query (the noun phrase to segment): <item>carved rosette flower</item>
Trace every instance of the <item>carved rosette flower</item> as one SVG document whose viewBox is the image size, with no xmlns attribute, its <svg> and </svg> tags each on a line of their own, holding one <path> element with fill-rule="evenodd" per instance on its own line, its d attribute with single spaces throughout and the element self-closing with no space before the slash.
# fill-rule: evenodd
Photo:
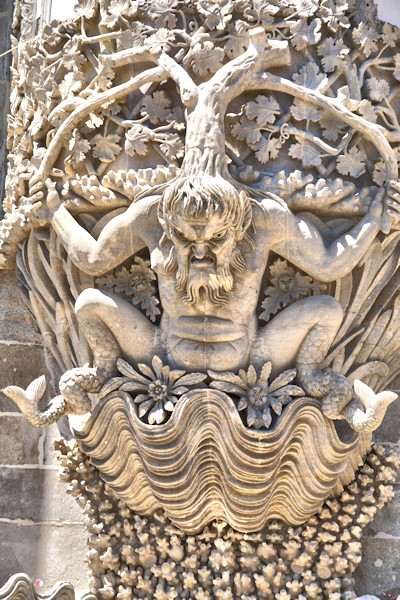
<svg viewBox="0 0 400 600">
<path fill-rule="evenodd" d="M 270 384 L 269 379 L 272 369 L 272 364 L 268 360 L 258 372 L 251 364 L 247 371 L 240 370 L 238 375 L 228 372 L 220 372 L 208 371 L 209 376 L 213 379 L 209 386 L 226 393 L 240 396 L 237 407 L 240 412 L 246 410 L 245 419 L 247 426 L 258 429 L 270 427 L 272 420 L 272 411 L 279 416 L 282 412 L 283 407 L 289 403 L 296 397 L 304 396 L 304 391 L 298 386 L 291 383 L 296 375 L 296 369 L 285 370 Z"/>
<path fill-rule="evenodd" d="M 301 298 L 306 297 L 326 289 L 326 285 L 316 281 L 307 275 L 302 275 L 292 267 L 288 265 L 287 260 L 277 259 L 269 268 L 271 277 L 270 284 L 265 290 L 266 297 L 260 306 L 264 309 L 259 318 L 267 322 L 272 315 L 276 314 L 280 309 L 284 308 L 293 302 Z"/>
<path fill-rule="evenodd" d="M 120 358 L 117 361 L 117 368 L 128 380 L 120 386 L 119 390 L 137 394 L 134 399 L 135 404 L 138 404 L 138 412 L 140 419 L 147 415 L 148 424 L 160 424 L 166 421 L 168 416 L 172 412 L 179 397 L 189 391 L 190 387 L 200 384 L 207 376 L 201 373 L 193 373 L 187 374 L 182 370 L 173 370 L 168 365 L 164 365 L 158 356 L 153 356 L 152 365 L 138 364 L 139 372 L 134 369 L 127 362 Z"/>
<path fill-rule="evenodd" d="M 140 305 L 150 319 L 153 323 L 161 312 L 157 306 L 160 302 L 156 296 L 156 289 L 152 282 L 156 280 L 156 275 L 150 267 L 150 261 L 141 259 L 137 255 L 129 270 L 123 267 L 116 272 L 115 275 L 108 275 L 96 280 L 97 284 L 103 287 L 111 289 L 118 294 L 122 293 L 126 296 L 131 298 L 131 303 L 135 305 Z"/>
</svg>

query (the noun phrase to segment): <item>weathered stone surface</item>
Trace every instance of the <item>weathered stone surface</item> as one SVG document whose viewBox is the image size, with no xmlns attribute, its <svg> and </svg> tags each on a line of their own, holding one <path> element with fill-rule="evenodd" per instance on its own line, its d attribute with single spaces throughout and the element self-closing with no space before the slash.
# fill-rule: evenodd
<svg viewBox="0 0 400 600">
<path fill-rule="evenodd" d="M 21 415 L 12 416 L 8 416 L 0 414 L 0 429 L 2 442 L 0 445 L 0 465 L 11 465 L 34 464 L 38 463 L 41 450 L 39 447 L 39 441 L 44 436 L 44 431 L 36 430 L 29 425 Z"/>
<path fill-rule="evenodd" d="M 0 468 L 0 517 L 13 520 L 20 519 L 28 519 L 34 522 L 42 521 L 67 524 L 84 522 L 80 509 L 70 496 L 65 493 L 65 486 L 58 481 L 58 470 L 46 469 L 22 469 L 24 468 L 15 469 L 9 468 Z M 13 501 L 9 502 L 12 497 Z"/>
<path fill-rule="evenodd" d="M 11 381 L 17 381 L 21 387 L 26 387 L 30 382 L 41 374 L 46 373 L 46 367 L 44 359 L 43 347 L 38 345 L 26 345 L 12 342 L 4 343 L 0 343 L 0 389 L 4 388 Z M 8 398 L 4 394 L 0 393 L 0 412 L 12 412 L 19 411 L 15 404 Z"/>
<path fill-rule="evenodd" d="M 399 402 L 396 402 L 388 408 L 387 415 L 381 426 L 374 434 L 375 440 L 379 443 L 385 443 L 400 444 L 400 411 Z M 399 391 L 400 389 L 400 380 L 396 379 L 390 386 L 391 389 Z"/>
<path fill-rule="evenodd" d="M 3 53 L 7 51 L 10 47 L 11 25 L 11 20 L 12 2 L 9 0 L 1 0 L 0 5 L 0 52 Z M 11 60 L 11 56 L 7 55 L 0 60 L 0 80 L 9 80 L 9 71 Z M 8 98 L 6 103 L 1 106 L 2 115 L 6 116 L 8 107 Z"/>
<path fill-rule="evenodd" d="M 0 107 L 8 108 L 10 90 L 9 81 L 2 81 L 0 78 Z M 0 118 L 0 129 L 2 137 L 0 138 L 2 141 L 1 148 L 4 152 L 6 135 L 6 130 L 7 122 L 5 118 Z M 1 70 L 1 65 L 3 64 L 3 60 L 0 59 L 0 72 Z M 0 25 L 2 20 L 0 15 Z M 1 25 L 0 27 L 0 36 L 1 34 Z M 1 169 L 4 170 L 4 165 Z"/>
<path fill-rule="evenodd" d="M 381 538 L 363 537 L 363 559 L 360 565 L 354 574 L 356 582 L 356 591 L 360 594 L 381 594 L 384 592 L 393 594 L 395 598 L 400 594 L 400 573 L 399 569 L 400 559 L 400 538 Z"/>
<path fill-rule="evenodd" d="M 377 536 L 378 537 L 383 537 L 388 536 L 398 538 L 400 539 L 400 520 L 399 516 L 400 512 L 400 485 L 395 486 L 396 493 L 394 499 L 381 510 L 378 512 L 376 517 L 369 527 L 368 530 L 367 535 L 371 537 Z M 399 556 L 399 566 L 400 564 L 400 554 Z"/>
<path fill-rule="evenodd" d="M 78 600 L 87 590 L 87 573 L 85 567 L 85 535 L 84 528 L 78 525 L 58 526 L 43 524 L 37 525 L 0 522 L 0 585 L 4 584 L 14 573 L 25 572 L 34 580 L 39 579 L 43 581 L 43 588 L 48 589 L 61 580 L 70 582 L 74 585 Z"/>
<path fill-rule="evenodd" d="M 26 300 L 17 282 L 15 272 L 13 271 L 2 271 L 0 279 L 0 343 L 3 341 L 17 341 L 25 344 L 30 343 L 42 344 L 42 338 L 38 331 L 37 326 L 26 302 Z"/>
</svg>

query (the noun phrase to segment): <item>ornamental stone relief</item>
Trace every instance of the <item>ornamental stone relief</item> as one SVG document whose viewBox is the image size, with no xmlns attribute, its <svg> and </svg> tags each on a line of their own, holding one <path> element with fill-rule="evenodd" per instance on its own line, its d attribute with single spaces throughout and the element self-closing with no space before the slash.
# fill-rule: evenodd
<svg viewBox="0 0 400 600">
<path fill-rule="evenodd" d="M 45 343 L 52 356 L 52 378 L 60 393 L 43 406 L 47 382 L 41 376 L 24 389 L 12 384 L 4 390 L 34 426 L 44 427 L 68 415 L 77 445 L 60 445 L 69 486 L 88 516 L 93 593 L 100 598 L 355 598 L 351 575 L 359 561 L 361 529 L 390 497 L 399 459 L 371 446 L 373 433 L 398 395 L 389 389 L 400 373 L 399 258 L 400 220 L 399 29 L 377 21 L 373 4 L 359 0 L 261 0 L 185 1 L 81 0 L 71 21 L 45 26 L 37 37 L 28 29 L 30 3 L 17 4 L 16 19 L 22 38 L 14 43 L 8 147 L 10 168 L 6 184 L 5 216 L 0 225 L 1 260 L 4 269 L 15 263 Z"/>
</svg>

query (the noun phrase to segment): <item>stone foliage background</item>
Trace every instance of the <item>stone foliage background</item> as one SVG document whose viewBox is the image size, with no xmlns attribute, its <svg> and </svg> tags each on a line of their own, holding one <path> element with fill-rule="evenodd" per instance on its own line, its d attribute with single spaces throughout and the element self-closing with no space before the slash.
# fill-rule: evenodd
<svg viewBox="0 0 400 600">
<path fill-rule="evenodd" d="M 0 587 L 15 572 L 25 572 L 48 589 L 57 581 L 68 580 L 75 586 L 78 599 L 86 590 L 86 567 L 84 563 L 86 548 L 83 519 L 73 499 L 65 494 L 64 484 L 57 481 L 57 461 L 51 447 L 59 433 L 56 425 L 46 431 L 36 430 L 28 424 L 11 401 L 0 393 Z M 14 381 L 23 386 L 46 371 L 46 355 L 41 340 L 12 271 L 0 271 L 0 389 Z M 367 537 L 364 541 L 364 559 L 356 574 L 359 594 L 373 593 L 382 597 L 382 592 L 400 595 L 400 480 L 398 481 L 395 500 L 381 512 L 367 531 Z M 9 91 L 9 59 L 5 57 L 0 60 L 0 186 L 3 190 L 6 165 L 5 148 L 7 107 Z M 376 435 L 377 441 L 400 451 L 400 408 L 396 403 L 390 407 L 384 423 Z M 8 49 L 13 7 L 13 0 L 0 0 L 0 54 Z M 400 382 L 394 382 L 392 389 L 400 388 Z"/>
</svg>

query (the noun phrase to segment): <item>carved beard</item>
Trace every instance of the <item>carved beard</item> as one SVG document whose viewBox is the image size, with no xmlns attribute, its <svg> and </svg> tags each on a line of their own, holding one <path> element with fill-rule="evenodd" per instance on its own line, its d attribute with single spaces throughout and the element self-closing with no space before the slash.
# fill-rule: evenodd
<svg viewBox="0 0 400 600">
<path fill-rule="evenodd" d="M 180 256 L 176 251 L 174 247 L 172 247 L 168 258 L 165 264 L 165 268 L 168 273 L 176 273 L 176 289 L 184 293 L 182 300 L 187 304 L 193 305 L 204 300 L 215 304 L 219 306 L 226 306 L 228 299 L 228 293 L 233 289 L 235 282 L 235 274 L 244 272 L 246 268 L 245 262 L 239 249 L 235 249 L 228 265 L 218 266 L 218 264 L 215 272 L 197 272 L 189 268 L 189 258 L 186 256 Z"/>
</svg>

